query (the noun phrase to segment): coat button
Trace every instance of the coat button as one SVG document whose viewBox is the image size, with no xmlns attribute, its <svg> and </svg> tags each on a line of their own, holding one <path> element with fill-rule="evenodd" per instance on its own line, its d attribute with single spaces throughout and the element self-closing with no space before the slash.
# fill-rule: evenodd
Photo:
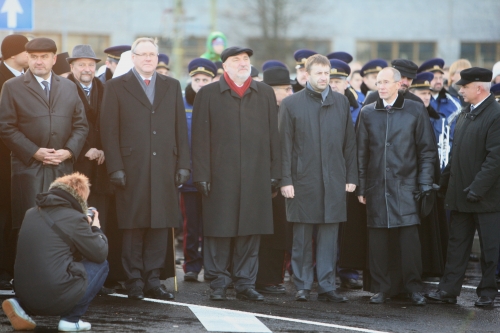
<svg viewBox="0 0 500 333">
<path fill-rule="evenodd" d="M 153 134 L 156 134 L 156 131 L 153 131 Z"/>
<path fill-rule="evenodd" d="M 389 171 L 390 169 L 391 168 L 386 168 L 386 171 Z"/>
<path fill-rule="evenodd" d="M 390 143 L 386 143 L 386 146 L 390 146 L 391 144 Z"/>
<path fill-rule="evenodd" d="M 152 111 L 153 115 L 155 112 L 153 109 Z"/>
<path fill-rule="evenodd" d="M 153 152 L 153 155 L 156 156 L 156 152 Z"/>
<path fill-rule="evenodd" d="M 56 134 L 53 132 L 51 132 L 51 135 L 54 136 Z"/>
</svg>

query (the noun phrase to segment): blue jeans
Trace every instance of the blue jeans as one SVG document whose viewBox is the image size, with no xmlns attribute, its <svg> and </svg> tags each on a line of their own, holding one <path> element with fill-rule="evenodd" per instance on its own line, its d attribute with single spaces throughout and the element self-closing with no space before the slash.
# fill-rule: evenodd
<svg viewBox="0 0 500 333">
<path fill-rule="evenodd" d="M 86 291 L 84 295 L 72 309 L 68 313 L 61 315 L 61 319 L 66 321 L 75 323 L 79 321 L 80 317 L 85 313 L 90 303 L 101 289 L 105 281 L 109 271 L 109 266 L 107 260 L 100 264 L 93 262 L 91 262 L 85 259 L 81 263 L 83 264 L 87 273 L 87 279 L 88 283 Z"/>
</svg>

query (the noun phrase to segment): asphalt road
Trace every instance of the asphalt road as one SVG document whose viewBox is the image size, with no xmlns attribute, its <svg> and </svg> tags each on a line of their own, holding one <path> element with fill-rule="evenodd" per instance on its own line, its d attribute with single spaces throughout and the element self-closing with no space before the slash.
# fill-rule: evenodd
<svg viewBox="0 0 500 333">
<path fill-rule="evenodd" d="M 214 311 L 209 308 L 236 310 L 252 314 L 272 332 L 364 332 L 459 332 L 500 332 L 500 297 L 494 308 L 486 309 L 475 308 L 473 304 L 476 299 L 475 289 L 464 288 L 457 305 L 449 305 L 430 303 L 423 307 L 415 307 L 407 300 L 394 300 L 382 305 L 369 305 L 368 301 L 371 294 L 363 291 L 338 290 L 349 298 L 349 302 L 342 304 L 333 304 L 316 301 L 317 294 L 313 291 L 311 301 L 304 303 L 294 301 L 294 288 L 292 282 L 286 282 L 287 294 L 277 296 L 267 296 L 264 302 L 255 302 L 236 300 L 234 290 L 228 290 L 228 300 L 223 302 L 213 302 L 208 299 L 210 288 L 207 282 L 184 282 L 182 278 L 183 274 L 179 265 L 178 270 L 178 290 L 175 302 L 131 301 L 121 295 L 109 296 L 98 296 L 91 305 L 84 319 L 92 323 L 94 332 L 208 332 L 193 311 Z M 57 332 L 58 317 L 35 317 L 38 332 Z M 478 283 L 480 276 L 479 264 L 470 262 L 465 284 L 474 286 Z M 213 314 L 215 321 L 219 323 L 222 331 L 230 328 L 223 321 L 223 317 L 238 319 L 240 313 L 230 312 Z M 0 315 L 0 332 L 13 331 L 5 315 Z M 173 290 L 173 278 L 166 281 L 167 289 Z M 435 285 L 425 284 L 428 291 L 435 289 Z M 203 306 L 193 308 L 187 305 Z M 240 326 L 246 326 L 241 321 Z"/>
</svg>

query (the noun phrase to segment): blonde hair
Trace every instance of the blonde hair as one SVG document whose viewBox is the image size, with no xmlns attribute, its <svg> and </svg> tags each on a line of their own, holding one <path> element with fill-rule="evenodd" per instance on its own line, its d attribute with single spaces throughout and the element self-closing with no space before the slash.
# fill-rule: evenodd
<svg viewBox="0 0 500 333">
<path fill-rule="evenodd" d="M 455 73 L 456 73 L 458 69 L 464 70 L 465 69 L 471 68 L 472 66 L 469 60 L 465 59 L 460 59 L 451 64 L 451 66 L 449 68 L 449 84 L 447 85 L 451 86 L 454 82 L 453 81 L 453 77 Z"/>
<path fill-rule="evenodd" d="M 143 43 L 148 42 L 153 44 L 157 50 L 157 51 L 159 50 L 158 45 L 155 39 L 148 37 L 140 37 L 135 40 L 132 45 L 131 48 L 132 53 L 135 53 L 135 50 L 137 46 L 141 43 Z"/>
<path fill-rule="evenodd" d="M 311 69 L 311 68 L 314 64 L 318 64 L 324 66 L 329 66 L 327 67 L 331 68 L 331 66 L 330 62 L 327 57 L 324 56 L 320 54 L 316 54 L 311 56 L 306 60 L 305 67 L 307 72 L 310 73 Z"/>
<path fill-rule="evenodd" d="M 58 187 L 59 184 L 62 184 L 69 188 L 73 190 L 75 194 L 82 198 L 84 200 L 86 200 L 90 191 L 90 183 L 88 177 L 76 171 L 75 173 L 68 175 L 63 176 L 56 179 L 54 181 L 51 185 L 50 188 Z"/>
</svg>

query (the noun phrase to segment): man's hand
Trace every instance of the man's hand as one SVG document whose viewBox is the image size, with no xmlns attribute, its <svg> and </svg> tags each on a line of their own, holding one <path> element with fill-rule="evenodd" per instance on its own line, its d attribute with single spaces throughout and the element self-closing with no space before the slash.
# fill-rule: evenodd
<svg viewBox="0 0 500 333">
<path fill-rule="evenodd" d="M 481 199 L 482 201 L 482 197 L 478 195 L 471 190 L 470 191 L 470 187 L 468 187 L 462 191 L 468 194 L 467 195 L 466 199 L 468 202 L 475 203 L 480 201 Z"/>
<path fill-rule="evenodd" d="M 110 174 L 110 183 L 118 187 L 125 187 L 126 183 L 126 175 L 124 171 L 125 170 L 119 170 Z"/>
<path fill-rule="evenodd" d="M 47 154 L 44 158 L 43 160 L 43 164 L 46 165 L 58 165 L 72 156 L 71 152 L 65 149 L 58 149 L 60 150 L 56 150 L 52 153 Z"/>
<path fill-rule="evenodd" d="M 294 198 L 294 186 L 292 185 L 289 185 L 281 187 L 281 191 L 282 195 L 286 198 Z"/>
<path fill-rule="evenodd" d="M 41 162 L 44 162 L 45 157 L 46 157 L 55 153 L 55 149 L 43 148 L 39 148 L 37 152 L 32 157 Z"/>
<path fill-rule="evenodd" d="M 97 160 L 98 165 L 101 165 L 105 160 L 104 152 L 95 148 L 91 148 L 85 155 L 89 160 Z"/>
<path fill-rule="evenodd" d="M 346 184 L 346 191 L 349 192 L 354 192 L 356 188 L 356 185 L 354 184 Z"/>
<path fill-rule="evenodd" d="M 363 196 L 358 196 L 358 201 L 363 204 L 366 204 L 366 198 Z"/>
<path fill-rule="evenodd" d="M 99 228 L 101 228 L 100 222 L 98 217 L 99 215 L 98 211 L 94 209 L 93 208 L 94 213 L 94 217 L 93 220 L 88 216 L 87 216 L 89 223 L 91 226 L 95 226 Z"/>
<path fill-rule="evenodd" d="M 175 176 L 175 184 L 177 187 L 185 183 L 189 180 L 190 175 L 190 171 L 187 169 L 178 169 Z"/>
<path fill-rule="evenodd" d="M 194 182 L 194 185 L 198 191 L 200 193 L 206 197 L 208 197 L 210 190 L 210 182 Z"/>
</svg>

